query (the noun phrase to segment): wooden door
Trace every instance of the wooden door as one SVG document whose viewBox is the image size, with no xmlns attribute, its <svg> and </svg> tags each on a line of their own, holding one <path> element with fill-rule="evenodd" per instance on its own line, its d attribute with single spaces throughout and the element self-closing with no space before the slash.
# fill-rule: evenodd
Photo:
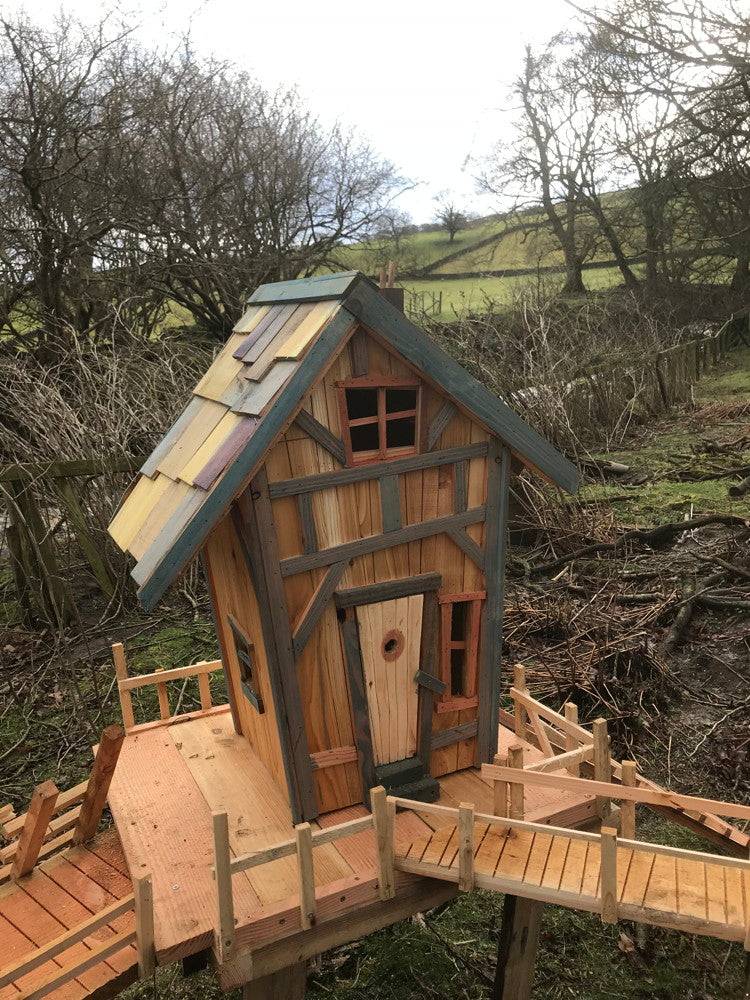
<svg viewBox="0 0 750 1000">
<path fill-rule="evenodd" d="M 417 749 L 418 690 L 415 676 L 420 667 L 420 653 L 423 594 L 360 606 L 356 610 L 375 766 L 414 757 Z"/>
</svg>

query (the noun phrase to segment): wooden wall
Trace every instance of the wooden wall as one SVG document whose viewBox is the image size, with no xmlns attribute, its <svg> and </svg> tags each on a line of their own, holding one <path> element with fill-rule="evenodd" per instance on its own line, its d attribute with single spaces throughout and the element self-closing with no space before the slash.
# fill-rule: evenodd
<svg viewBox="0 0 750 1000">
<path fill-rule="evenodd" d="M 276 722 L 274 703 L 261 627 L 258 604 L 242 551 L 238 542 L 231 516 L 227 516 L 212 532 L 203 551 L 207 571 L 215 598 L 215 615 L 227 678 L 236 708 L 242 733 L 246 736 L 256 753 L 285 788 L 284 766 Z M 228 621 L 228 615 L 232 616 L 254 645 L 258 675 L 257 679 L 265 711 L 261 715 L 244 695 L 240 683 L 239 666 Z"/>
<path fill-rule="evenodd" d="M 352 747 L 354 743 L 340 634 L 335 608 L 331 602 L 297 663 L 310 755 Z M 338 587 L 358 586 L 426 572 L 441 572 L 444 592 L 461 593 L 484 589 L 482 572 L 448 537 L 441 535 L 355 558 Z M 369 481 L 311 493 L 317 548 L 322 549 L 383 531 L 378 481 Z M 400 478 L 402 524 L 406 525 L 455 512 L 452 465 L 408 473 Z M 294 424 L 275 444 L 267 457 L 266 470 L 270 482 L 340 469 L 335 459 Z M 337 437 L 341 437 L 336 382 L 352 376 L 350 344 L 304 401 L 304 407 Z M 317 769 L 314 773 L 321 811 L 327 811 L 363 800 L 357 763 L 349 762 Z M 297 497 L 274 499 L 273 512 L 282 559 L 305 551 Z M 285 579 L 286 596 L 293 628 L 301 619 L 326 571 L 314 570 Z M 488 441 L 489 435 L 478 425 L 458 412 L 442 433 L 435 449 Z M 432 773 L 437 776 L 473 765 L 474 738 L 433 752 Z M 369 376 L 380 374 L 413 379 L 414 373 L 375 338 L 368 338 Z M 467 506 L 471 508 L 484 504 L 486 489 L 486 459 L 477 457 L 468 463 Z M 477 709 L 433 715 L 435 732 L 475 720 Z M 446 401 L 435 389 L 425 386 L 422 411 L 427 426 Z M 466 529 L 476 542 L 483 544 L 484 525 L 476 524 Z"/>
</svg>

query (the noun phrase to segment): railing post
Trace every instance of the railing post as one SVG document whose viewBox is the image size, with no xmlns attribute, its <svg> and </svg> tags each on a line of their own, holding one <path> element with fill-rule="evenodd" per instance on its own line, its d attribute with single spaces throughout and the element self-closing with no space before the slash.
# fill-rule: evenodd
<svg viewBox="0 0 750 1000">
<path fill-rule="evenodd" d="M 571 702 L 566 702 L 564 706 L 564 716 L 566 720 L 576 725 L 578 724 L 578 708 L 576 704 Z M 578 748 L 579 744 L 575 737 L 571 734 L 565 733 L 565 749 L 567 753 Z M 567 765 L 567 770 L 570 775 L 576 777 L 580 776 L 580 762 L 574 762 Z"/>
<path fill-rule="evenodd" d="M 510 802 L 509 815 L 511 819 L 524 820 L 524 783 L 511 781 L 510 786 L 509 800 Z M 508 761 L 508 767 L 523 769 L 524 763 L 524 747 L 521 745 L 514 745 L 509 748 Z"/>
<path fill-rule="evenodd" d="M 203 672 L 198 675 L 199 696 L 202 710 L 209 710 L 212 706 L 212 702 L 209 676 L 207 672 Z"/>
<path fill-rule="evenodd" d="M 220 961 L 224 962 L 234 946 L 235 938 L 235 929 L 228 828 L 228 818 L 226 812 L 213 812 L 212 816 L 214 845 L 214 876 L 216 885 L 218 918 L 217 945 Z"/>
<path fill-rule="evenodd" d="M 380 786 L 371 789 L 371 803 L 375 832 L 378 858 L 379 887 L 381 900 L 393 899 L 395 893 L 394 862 L 394 833 L 395 803 L 387 798 L 385 788 Z"/>
<path fill-rule="evenodd" d="M 132 728 L 135 724 L 135 720 L 131 692 L 128 690 L 121 690 L 118 682 L 118 691 L 121 708 L 121 712 L 124 726 L 126 730 Z M 128 670 L 123 643 L 116 643 L 111 646 L 117 681 L 122 681 L 128 679 Z"/>
<path fill-rule="evenodd" d="M 295 826 L 296 850 L 297 854 L 301 925 L 303 929 L 310 929 L 316 922 L 316 907 L 312 836 L 311 826 L 307 821 Z"/>
<path fill-rule="evenodd" d="M 473 804 L 463 802 L 459 804 L 458 817 L 458 888 L 462 891 L 471 891 L 474 887 L 474 809 Z"/>
<path fill-rule="evenodd" d="M 596 781 L 611 783 L 612 775 L 607 723 L 605 719 L 599 718 L 592 723 L 594 777 Z M 606 820 L 611 811 L 611 804 L 610 799 L 604 796 L 596 796 L 596 812 L 600 819 Z"/>
<path fill-rule="evenodd" d="M 111 781 L 113 777 L 125 735 L 123 728 L 116 724 L 104 729 L 101 735 L 92 771 L 82 803 L 72 840 L 72 844 L 81 844 L 89 840 L 95 835 L 107 798 Z"/>
<path fill-rule="evenodd" d="M 620 824 L 621 836 L 625 839 L 635 840 L 636 834 L 636 802 L 628 800 L 622 800 L 620 804 Z M 637 783 L 637 764 L 633 761 L 621 761 L 621 781 L 624 786 L 635 787 Z"/>
<path fill-rule="evenodd" d="M 515 735 L 520 739 L 526 739 L 526 730 L 525 707 L 515 700 L 514 705 L 515 727 Z M 520 664 L 514 664 L 514 681 L 513 686 L 523 693 L 527 693 L 528 689 L 526 685 L 525 670 L 524 666 Z"/>
<path fill-rule="evenodd" d="M 601 920 L 606 923 L 617 923 L 618 898 L 617 881 L 617 832 L 614 828 L 602 826 L 601 831 L 600 848 Z"/>
<path fill-rule="evenodd" d="M 156 683 L 159 706 L 160 718 L 163 720 L 169 719 L 171 715 L 166 682 Z M 160 673 L 164 669 L 160 667 L 155 669 L 154 673 Z"/>
<path fill-rule="evenodd" d="M 11 879 L 15 880 L 29 873 L 36 863 L 48 826 L 53 815 L 59 792 L 53 781 L 45 781 L 34 789 L 23 827 L 20 833 L 10 874 Z"/>
<path fill-rule="evenodd" d="M 493 814 L 500 817 L 508 817 L 508 783 L 504 780 L 495 779 L 493 782 Z M 507 766 L 507 756 L 497 753 L 493 759 L 493 763 L 498 766 Z"/>
<path fill-rule="evenodd" d="M 150 874 L 133 877 L 133 884 L 139 978 L 145 979 L 153 975 L 156 965 L 155 954 L 153 895 L 152 878 Z"/>
</svg>

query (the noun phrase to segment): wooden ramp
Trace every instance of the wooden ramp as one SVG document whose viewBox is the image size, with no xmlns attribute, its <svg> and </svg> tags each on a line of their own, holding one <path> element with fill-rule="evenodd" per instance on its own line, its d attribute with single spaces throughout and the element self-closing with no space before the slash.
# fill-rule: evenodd
<svg viewBox="0 0 750 1000">
<path fill-rule="evenodd" d="M 42 995 L 67 1000 L 94 997 L 98 1000 L 113 996 L 138 978 L 138 966 L 131 880 L 117 833 L 110 828 L 84 846 L 70 848 L 37 866 L 24 878 L 0 887 L 0 985 L 0 1000 L 27 1000 Z M 75 968 L 79 969 L 71 978 L 67 971 Z M 59 978 L 60 985 L 47 988 Z"/>
<path fill-rule="evenodd" d="M 608 922 L 626 919 L 747 944 L 750 925 L 750 861 L 632 841 L 617 841 L 614 831 L 596 834 L 481 816 L 469 824 L 447 823 L 428 837 L 415 840 L 405 852 L 395 854 L 394 865 L 398 870 L 456 883 L 463 888 L 482 888 L 598 914 Z M 425 808 L 413 802 L 414 810 Z"/>
</svg>

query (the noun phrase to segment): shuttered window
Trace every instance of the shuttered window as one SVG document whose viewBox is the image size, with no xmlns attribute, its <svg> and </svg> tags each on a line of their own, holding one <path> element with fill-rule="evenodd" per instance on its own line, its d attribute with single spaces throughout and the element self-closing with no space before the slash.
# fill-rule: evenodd
<svg viewBox="0 0 750 1000">
<path fill-rule="evenodd" d="M 484 591 L 460 594 L 445 594 L 439 596 L 441 611 L 440 661 L 440 677 L 445 685 L 445 690 L 436 704 L 436 710 L 440 712 L 457 711 L 478 706 L 477 684 L 479 638 L 482 604 L 485 597 Z"/>
<path fill-rule="evenodd" d="M 261 715 L 264 711 L 264 706 L 258 685 L 257 672 L 257 663 L 254 645 L 232 616 L 228 616 L 235 652 L 239 666 L 240 679 L 242 692 Z"/>
</svg>

